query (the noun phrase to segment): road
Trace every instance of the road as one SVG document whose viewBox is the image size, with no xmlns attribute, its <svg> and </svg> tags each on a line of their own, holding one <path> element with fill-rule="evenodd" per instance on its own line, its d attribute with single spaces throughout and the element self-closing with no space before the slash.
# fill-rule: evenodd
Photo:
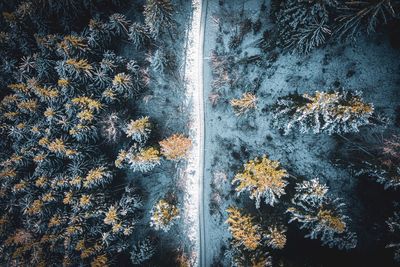
<svg viewBox="0 0 400 267">
<path fill-rule="evenodd" d="M 200 65 L 200 75 L 202 83 L 201 86 L 201 93 L 198 95 L 201 97 L 201 101 L 199 101 L 201 104 L 200 110 L 201 114 L 200 123 L 199 128 L 200 126 L 201 145 L 200 145 L 202 153 L 199 166 L 201 167 L 200 176 L 200 184 L 199 223 L 200 245 L 200 259 L 199 266 L 206 267 L 208 264 L 207 252 L 206 227 L 207 226 L 204 212 L 209 210 L 206 208 L 207 202 L 203 200 L 208 198 L 204 196 L 205 194 L 204 190 L 206 183 L 204 173 L 204 164 L 205 160 L 204 145 L 205 130 L 204 111 L 204 106 L 205 100 L 204 89 L 205 85 L 204 74 L 205 63 L 204 58 L 204 48 L 205 40 L 204 36 L 206 24 L 207 14 L 208 0 L 202 0 L 201 5 L 201 11 L 200 34 L 201 51 L 199 51 Z"/>
</svg>

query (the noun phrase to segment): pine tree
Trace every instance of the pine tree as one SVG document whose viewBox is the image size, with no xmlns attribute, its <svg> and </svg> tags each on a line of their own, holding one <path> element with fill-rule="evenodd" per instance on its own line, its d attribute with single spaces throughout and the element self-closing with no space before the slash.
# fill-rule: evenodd
<svg viewBox="0 0 400 267">
<path fill-rule="evenodd" d="M 226 222 L 229 226 L 229 231 L 231 232 L 233 239 L 233 244 L 238 247 L 243 246 L 248 250 L 255 250 L 261 245 L 262 239 L 261 227 L 253 222 L 253 218 L 251 216 L 242 214 L 242 212 L 237 208 L 233 207 L 229 207 L 227 210 L 228 214 L 228 218 Z"/>
<path fill-rule="evenodd" d="M 288 208 L 287 211 L 290 214 L 291 218 L 288 222 L 298 221 L 301 225 L 300 229 L 306 229 L 310 232 L 305 237 L 313 239 L 320 239 L 324 245 L 328 245 L 330 247 L 335 247 L 348 250 L 356 247 L 357 241 L 355 233 L 349 231 L 349 225 L 350 219 L 344 213 L 344 203 L 342 203 L 340 199 L 331 197 L 327 195 L 328 188 L 323 184 L 319 183 L 318 179 L 314 179 L 310 181 L 305 181 L 296 185 L 296 196 L 292 199 L 293 207 Z"/>
<path fill-rule="evenodd" d="M 132 248 L 130 255 L 131 262 L 136 265 L 139 265 L 150 259 L 155 253 L 155 249 L 154 246 L 149 238 L 147 238 L 142 241 L 140 241 L 135 245 Z"/>
<path fill-rule="evenodd" d="M 161 154 L 170 160 L 179 160 L 187 156 L 187 154 L 192 145 L 192 141 L 188 138 L 181 134 L 175 134 L 159 142 L 161 149 Z"/>
<path fill-rule="evenodd" d="M 149 29 L 149 33 L 154 37 L 158 37 L 161 33 L 166 31 L 164 30 L 169 30 L 172 26 L 174 22 L 172 17 L 174 9 L 172 4 L 170 0 L 146 0 L 145 9 L 144 8 L 145 24 Z"/>
<path fill-rule="evenodd" d="M 155 205 L 152 210 L 151 213 L 151 220 L 150 225 L 156 229 L 157 230 L 163 230 L 164 232 L 168 232 L 174 223 L 179 217 L 179 209 L 174 205 L 170 203 L 169 203 L 164 199 L 160 199 Z"/>
<path fill-rule="evenodd" d="M 255 109 L 256 107 L 257 98 L 254 94 L 247 92 L 242 95 L 242 98 L 238 99 L 232 99 L 230 102 L 230 103 L 234 110 L 236 115 L 238 116 L 243 114 L 247 112 L 252 109 Z"/>
<path fill-rule="evenodd" d="M 381 0 L 379 1 L 371 0 L 365 1 L 351 1 L 342 3 L 339 9 L 339 16 L 336 18 L 337 24 L 334 34 L 339 38 L 344 38 L 353 39 L 360 35 L 363 32 L 370 34 L 375 32 L 378 26 L 382 26 L 398 19 L 399 9 L 398 4 L 391 0 Z"/>
<path fill-rule="evenodd" d="M 268 246 L 274 249 L 282 249 L 285 247 L 287 239 L 285 234 L 286 230 L 281 227 L 279 228 L 276 226 L 272 226 L 274 227 L 269 227 L 266 235 L 267 243 Z"/>
<path fill-rule="evenodd" d="M 283 130 L 287 134 L 294 128 L 298 128 L 301 133 L 306 133 L 311 131 L 314 133 L 325 133 L 329 134 L 340 133 L 358 132 L 360 127 L 374 123 L 374 109 L 372 104 L 365 103 L 361 97 L 360 92 L 352 92 L 348 91 L 338 92 L 321 92 L 317 91 L 314 95 L 302 94 L 304 95 L 290 95 L 279 99 L 273 109 L 273 117 L 275 126 Z"/>
<path fill-rule="evenodd" d="M 137 120 L 131 120 L 126 126 L 125 132 L 127 136 L 132 138 L 132 140 L 139 142 L 146 142 L 148 138 L 151 131 L 151 124 L 149 120 L 149 117 L 143 117 Z"/>
<path fill-rule="evenodd" d="M 399 166 L 400 160 L 400 136 L 394 135 L 384 140 L 376 145 L 364 144 L 360 144 L 360 147 L 366 147 L 363 152 L 368 152 L 363 154 L 367 156 L 360 161 L 357 162 L 357 175 L 366 175 L 370 177 L 375 178 L 377 182 L 383 185 L 385 189 L 396 189 L 400 187 L 400 170 Z"/>
<path fill-rule="evenodd" d="M 276 29 L 274 35 L 276 35 L 276 45 L 288 51 L 295 51 L 306 54 L 312 51 L 312 50 L 325 44 L 330 37 L 332 33 L 333 24 L 331 20 L 330 9 L 337 7 L 337 1 L 325 0 L 316 2 L 300 1 L 286 0 L 281 2 L 276 13 L 274 15 L 276 19 Z M 268 40 L 263 40 L 267 43 L 271 41 Z"/>
<path fill-rule="evenodd" d="M 256 208 L 260 207 L 261 198 L 265 198 L 265 203 L 272 206 L 278 202 L 278 198 L 285 193 L 284 189 L 288 183 L 284 178 L 288 177 L 287 171 L 281 168 L 278 161 L 270 160 L 265 155 L 260 159 L 256 158 L 244 164 L 244 171 L 236 175 L 231 184 L 237 184 L 235 189 L 239 194 L 245 191 L 249 191 L 251 199 L 256 199 Z"/>
</svg>

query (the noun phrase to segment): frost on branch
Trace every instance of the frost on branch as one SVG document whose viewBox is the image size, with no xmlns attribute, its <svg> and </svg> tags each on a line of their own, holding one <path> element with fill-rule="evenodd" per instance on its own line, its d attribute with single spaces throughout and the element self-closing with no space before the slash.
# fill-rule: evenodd
<svg viewBox="0 0 400 267">
<path fill-rule="evenodd" d="M 287 171 L 281 168 L 278 161 L 271 160 L 264 156 L 260 159 L 256 158 L 244 164 L 244 168 L 243 172 L 237 174 L 231 183 L 236 185 L 235 189 L 239 194 L 245 191 L 249 191 L 251 199 L 256 199 L 256 208 L 260 207 L 261 198 L 265 198 L 265 203 L 272 206 L 277 203 L 279 198 L 285 193 L 284 189 L 288 183 L 285 179 L 288 175 Z"/>
<path fill-rule="evenodd" d="M 171 227 L 174 223 L 180 216 L 179 215 L 179 210 L 175 205 L 168 203 L 165 199 L 161 199 L 156 203 L 151 212 L 151 220 L 150 225 L 156 229 L 157 230 L 163 230 L 164 232 L 168 232 Z"/>
<path fill-rule="evenodd" d="M 315 133 L 325 133 L 329 134 L 359 132 L 359 127 L 373 123 L 373 115 L 374 109 L 373 104 L 365 103 L 361 97 L 361 92 L 342 91 L 330 92 L 321 92 L 317 91 L 314 95 L 302 94 L 304 95 L 290 95 L 279 99 L 273 109 L 273 115 L 274 125 L 278 128 L 283 129 L 285 134 L 288 134 L 293 128 L 297 128 L 302 133 L 312 132 Z"/>
<path fill-rule="evenodd" d="M 330 247 L 335 247 L 348 250 L 356 247 L 357 241 L 355 233 L 349 231 L 349 226 L 350 220 L 344 213 L 344 205 L 339 198 L 334 199 L 327 195 L 328 188 L 324 185 L 319 183 L 318 179 L 313 179 L 313 180 L 300 183 L 296 187 L 296 195 L 292 200 L 293 206 L 287 209 L 287 211 L 290 215 L 289 223 L 297 220 L 301 225 L 300 228 L 305 229 L 310 232 L 305 237 L 312 239 L 320 239 L 324 245 L 328 245 Z"/>
</svg>

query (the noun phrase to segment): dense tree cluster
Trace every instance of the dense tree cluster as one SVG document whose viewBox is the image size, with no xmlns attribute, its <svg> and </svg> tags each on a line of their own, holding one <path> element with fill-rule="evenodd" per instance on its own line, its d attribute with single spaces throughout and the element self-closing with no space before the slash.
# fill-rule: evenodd
<svg viewBox="0 0 400 267">
<path fill-rule="evenodd" d="M 0 33 L 0 66 L 2 70 L 0 85 L 8 89 L 1 91 L 0 116 L 1 146 L 0 165 L 0 199 L 3 204 L 0 214 L 0 264 L 8 266 L 76 266 L 80 265 L 107 266 L 115 261 L 116 256 L 127 249 L 142 213 L 143 203 L 136 187 L 124 181 L 115 167 L 127 166 L 136 171 L 146 172 L 160 164 L 160 149 L 157 144 L 147 145 L 152 128 L 149 117 L 140 117 L 135 120 L 128 120 L 126 113 L 134 114 L 132 106 L 137 96 L 145 90 L 149 79 L 147 68 L 149 62 L 124 58 L 113 52 L 119 40 L 128 39 L 138 48 L 148 46 L 152 38 L 172 24 L 172 5 L 167 1 L 147 1 L 144 24 L 129 21 L 124 15 L 116 13 L 106 16 L 97 10 L 111 1 L 53 1 L 41 0 L 36 3 L 29 1 L 12 1 L 0 4 L 3 12 L 0 22 L 2 29 Z M 137 263 L 148 259 L 155 252 L 150 241 L 145 239 L 132 248 L 132 260 Z M 187 150 L 190 139 L 184 139 L 184 149 L 174 144 L 175 138 L 166 145 L 160 144 L 162 153 L 169 148 L 168 158 L 183 158 Z M 108 142 L 118 141 L 129 145 L 114 157 Z M 83 14 L 93 14 L 86 27 L 78 18 Z M 77 32 L 69 31 L 70 26 L 81 27 Z"/>
</svg>

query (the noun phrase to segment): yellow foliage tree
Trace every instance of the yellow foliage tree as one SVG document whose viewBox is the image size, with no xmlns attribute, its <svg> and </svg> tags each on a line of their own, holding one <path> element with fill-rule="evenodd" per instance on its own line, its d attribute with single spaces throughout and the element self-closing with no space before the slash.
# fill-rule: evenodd
<svg viewBox="0 0 400 267">
<path fill-rule="evenodd" d="M 154 227 L 157 230 L 161 229 L 166 232 L 169 230 L 172 225 L 174 220 L 178 218 L 179 218 L 179 209 L 174 205 L 169 203 L 164 199 L 160 199 L 156 204 L 153 209 L 151 213 L 152 215 L 150 225 Z"/>
<path fill-rule="evenodd" d="M 192 143 L 192 141 L 188 138 L 181 134 L 175 134 L 164 140 L 159 142 L 159 143 L 161 147 L 161 152 L 167 159 L 174 160 L 178 160 L 184 158 L 191 147 Z"/>
<path fill-rule="evenodd" d="M 262 235 L 260 226 L 254 223 L 252 217 L 248 215 L 243 215 L 239 209 L 234 207 L 229 207 L 227 210 L 228 214 L 228 218 L 226 222 L 229 226 L 229 230 L 232 234 L 233 240 L 234 245 L 238 246 L 243 245 L 246 249 L 250 250 L 254 250 L 258 248 L 262 239 Z"/>
<path fill-rule="evenodd" d="M 251 199 L 256 199 L 256 207 L 259 209 L 261 198 L 265 196 L 265 203 L 273 206 L 281 195 L 285 194 L 284 189 L 288 183 L 284 178 L 288 177 L 288 174 L 286 170 L 281 168 L 278 161 L 270 160 L 264 155 L 261 159 L 255 158 L 244 165 L 244 170 L 242 173 L 238 173 L 233 180 L 232 183 L 237 185 L 235 189 L 239 194 L 244 191 L 249 191 Z"/>
<path fill-rule="evenodd" d="M 245 92 L 240 99 L 232 99 L 230 102 L 230 103 L 234 110 L 236 115 L 241 115 L 245 113 L 251 109 L 255 109 L 256 107 L 257 97 L 253 94 L 249 92 Z"/>
</svg>

